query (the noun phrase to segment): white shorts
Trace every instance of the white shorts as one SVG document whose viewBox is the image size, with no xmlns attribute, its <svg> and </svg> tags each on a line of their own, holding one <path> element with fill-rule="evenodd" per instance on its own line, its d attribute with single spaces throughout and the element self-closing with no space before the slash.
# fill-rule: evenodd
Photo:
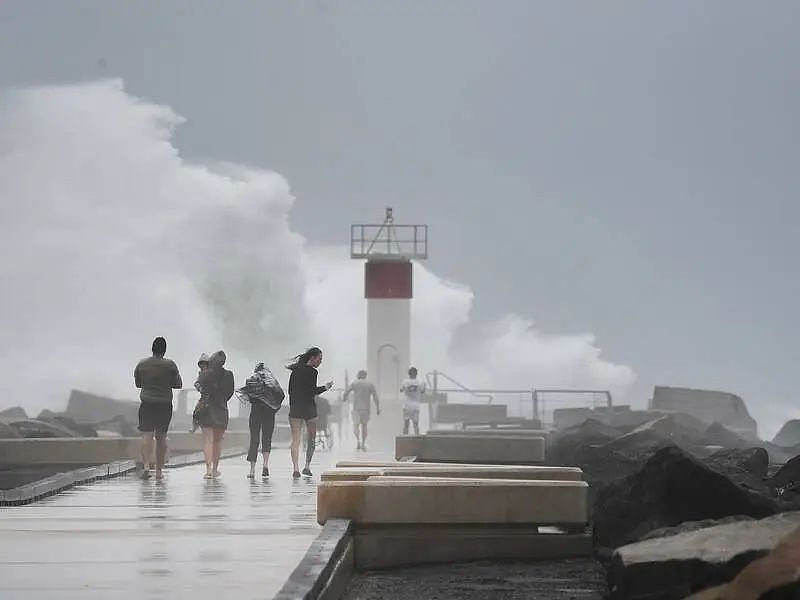
<svg viewBox="0 0 800 600">
<path fill-rule="evenodd" d="M 403 407 L 403 420 L 410 420 L 414 422 L 419 422 L 419 412 L 420 412 L 418 407 Z"/>
</svg>

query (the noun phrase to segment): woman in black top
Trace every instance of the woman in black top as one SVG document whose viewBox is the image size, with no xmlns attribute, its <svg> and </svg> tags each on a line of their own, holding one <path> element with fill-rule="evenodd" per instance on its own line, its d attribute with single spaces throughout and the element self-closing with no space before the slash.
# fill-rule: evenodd
<svg viewBox="0 0 800 600">
<path fill-rule="evenodd" d="M 312 476 L 310 464 L 315 448 L 317 424 L 317 414 L 315 397 L 331 388 L 334 383 L 330 382 L 323 386 L 317 386 L 317 369 L 322 361 L 322 352 L 319 348 L 313 347 L 302 354 L 297 356 L 292 364 L 287 367 L 291 372 L 288 389 L 290 410 L 289 417 L 292 436 L 291 449 L 291 455 L 293 466 L 293 478 L 298 479 L 301 475 L 299 468 L 299 449 L 303 423 L 305 422 L 307 430 L 306 462 L 302 474 L 308 477 Z"/>
<path fill-rule="evenodd" d="M 202 428 L 204 439 L 204 450 L 206 465 L 206 473 L 203 478 L 210 479 L 220 477 L 218 466 L 222 449 L 222 441 L 229 422 L 228 402 L 234 393 L 234 376 L 232 372 L 224 368 L 226 357 L 224 351 L 220 350 L 209 357 L 209 368 L 199 373 L 198 384 L 202 396 L 207 398 L 204 408 L 199 417 L 199 423 Z"/>
</svg>

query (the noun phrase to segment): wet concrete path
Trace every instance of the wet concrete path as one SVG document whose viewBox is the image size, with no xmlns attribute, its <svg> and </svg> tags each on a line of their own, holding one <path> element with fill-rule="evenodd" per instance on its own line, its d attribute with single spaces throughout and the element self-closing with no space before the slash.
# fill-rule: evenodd
<svg viewBox="0 0 800 600">
<path fill-rule="evenodd" d="M 387 453 L 356 452 L 347 451 L 318 452 L 312 464 L 315 479 L 292 481 L 288 448 L 273 449 L 270 480 L 247 480 L 248 463 L 241 457 L 227 459 L 220 464 L 220 480 L 203 480 L 204 467 L 192 466 L 168 470 L 166 482 L 144 481 L 128 476 L 81 486 L 28 506 L 0 508 L 0 598 L 53 599 L 83 599 L 134 598 L 138 600 L 189 598 L 195 600 L 226 597 L 238 600 L 269 598 L 279 589 L 321 528 L 316 524 L 316 488 L 320 472 L 340 458 L 387 459 Z"/>
</svg>

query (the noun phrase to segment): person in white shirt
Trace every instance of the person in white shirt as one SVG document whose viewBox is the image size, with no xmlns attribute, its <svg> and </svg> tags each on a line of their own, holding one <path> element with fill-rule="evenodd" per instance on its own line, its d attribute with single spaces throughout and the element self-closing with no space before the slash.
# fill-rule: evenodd
<svg viewBox="0 0 800 600">
<path fill-rule="evenodd" d="M 415 435 L 419 435 L 419 416 L 420 406 L 423 395 L 426 391 L 426 387 L 425 383 L 417 379 L 418 371 L 415 367 L 411 367 L 408 372 L 409 378 L 403 381 L 400 387 L 400 392 L 404 394 L 403 420 L 404 420 L 403 434 L 408 434 L 409 428 L 409 424 L 413 423 Z"/>
</svg>

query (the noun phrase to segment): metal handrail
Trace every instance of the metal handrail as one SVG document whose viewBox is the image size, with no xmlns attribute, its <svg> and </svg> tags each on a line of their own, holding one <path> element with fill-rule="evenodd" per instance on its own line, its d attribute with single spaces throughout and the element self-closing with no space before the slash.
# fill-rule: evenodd
<svg viewBox="0 0 800 600">
<path fill-rule="evenodd" d="M 430 387 L 432 387 L 436 392 L 440 391 L 445 393 L 450 392 L 465 392 L 476 397 L 488 398 L 488 404 L 492 403 L 494 398 L 493 395 L 484 390 L 473 390 L 444 373 L 440 371 L 433 371 L 429 373 L 426 373 L 425 377 Z M 438 384 L 431 384 L 430 379 L 431 374 L 436 378 L 440 376 L 443 377 L 459 388 L 457 390 L 438 388 Z M 528 389 L 526 393 L 530 392 Z"/>
</svg>

